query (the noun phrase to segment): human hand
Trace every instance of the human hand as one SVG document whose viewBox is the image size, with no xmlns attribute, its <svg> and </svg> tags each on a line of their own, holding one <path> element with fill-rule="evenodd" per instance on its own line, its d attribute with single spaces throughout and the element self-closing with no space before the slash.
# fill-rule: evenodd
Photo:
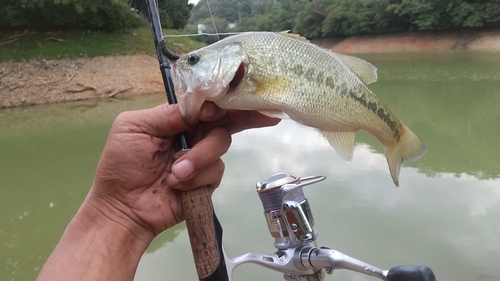
<svg viewBox="0 0 500 281">
<path fill-rule="evenodd" d="M 201 186 L 218 187 L 225 167 L 220 158 L 227 150 L 231 141 L 231 134 L 246 129 L 274 125 L 280 121 L 249 111 L 228 111 L 220 109 L 212 103 L 206 103 L 203 107 L 198 122 L 190 127 L 183 122 L 177 105 L 163 105 L 150 109 L 122 113 L 113 124 L 96 171 L 94 182 L 88 195 L 79 210 L 66 229 L 61 239 L 42 268 L 37 280 L 133 280 L 138 263 L 153 238 L 161 232 L 183 220 L 183 215 L 179 196 L 180 190 L 188 190 Z M 178 159 L 174 160 L 173 156 L 178 150 L 176 146 L 177 134 L 186 131 L 192 148 Z"/>
<path fill-rule="evenodd" d="M 190 128 L 183 122 L 177 105 L 163 105 L 150 109 L 122 113 L 116 119 L 112 127 L 96 171 L 95 180 L 85 203 L 97 211 L 122 224 L 129 224 L 128 228 L 147 232 L 148 240 L 183 220 L 182 210 L 178 190 L 187 190 L 202 186 L 208 186 L 215 189 L 221 181 L 224 165 L 220 158 L 227 150 L 231 142 L 231 134 L 245 129 L 275 125 L 280 119 L 273 119 L 251 111 L 225 111 L 208 102 L 203 106 L 199 122 Z M 191 149 L 177 160 L 172 157 L 178 150 L 176 145 L 178 133 L 186 131 L 191 142 Z"/>
</svg>

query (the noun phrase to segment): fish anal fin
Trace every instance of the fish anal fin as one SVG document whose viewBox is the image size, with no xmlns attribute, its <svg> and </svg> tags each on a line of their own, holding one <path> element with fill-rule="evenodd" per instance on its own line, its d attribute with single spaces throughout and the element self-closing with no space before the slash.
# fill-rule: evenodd
<svg viewBox="0 0 500 281">
<path fill-rule="evenodd" d="M 290 117 L 284 112 L 280 110 L 270 109 L 259 109 L 258 112 L 269 117 L 283 119 L 290 119 Z"/>
<path fill-rule="evenodd" d="M 407 127 L 403 124 L 400 136 L 400 141 L 395 145 L 388 147 L 384 147 L 386 158 L 388 163 L 391 176 L 396 186 L 399 186 L 399 174 L 401 166 L 406 162 L 410 161 L 414 161 L 418 159 L 424 155 L 427 149 L 421 140 Z"/>
<path fill-rule="evenodd" d="M 377 81 L 378 77 L 377 76 L 377 69 L 375 66 L 368 62 L 359 58 L 347 55 L 341 54 L 335 54 L 346 63 L 358 76 L 366 85 L 370 84 Z"/>
<path fill-rule="evenodd" d="M 351 162 L 353 156 L 355 132 L 339 132 L 325 131 L 321 131 L 324 136 L 325 136 L 329 143 L 335 150 L 340 157 L 347 162 Z"/>
</svg>

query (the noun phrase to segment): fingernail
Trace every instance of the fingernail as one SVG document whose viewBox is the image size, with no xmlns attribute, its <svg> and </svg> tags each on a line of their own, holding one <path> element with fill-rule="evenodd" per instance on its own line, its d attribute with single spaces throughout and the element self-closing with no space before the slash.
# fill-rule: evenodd
<svg viewBox="0 0 500 281">
<path fill-rule="evenodd" d="M 187 159 L 173 164 L 172 171 L 173 175 L 179 180 L 181 181 L 185 179 L 191 175 L 194 171 L 194 167 L 190 160 L 189 162 Z"/>
</svg>

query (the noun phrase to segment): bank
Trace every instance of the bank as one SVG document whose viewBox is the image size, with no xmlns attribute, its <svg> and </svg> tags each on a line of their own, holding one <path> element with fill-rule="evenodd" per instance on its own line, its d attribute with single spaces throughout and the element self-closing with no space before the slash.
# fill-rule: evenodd
<svg viewBox="0 0 500 281">
<path fill-rule="evenodd" d="M 93 99 L 117 98 L 126 96 L 151 94 L 164 91 L 162 79 L 159 71 L 157 58 L 153 55 L 142 54 L 72 59 L 48 60 L 39 59 L 26 62 L 0 62 L 0 108 L 35 105 L 60 102 Z M 500 29 L 474 32 L 467 31 L 428 33 L 419 32 L 411 33 L 402 33 L 374 36 L 355 36 L 341 40 L 329 39 L 313 40 L 313 43 L 340 53 L 350 54 L 363 53 L 386 52 L 453 50 L 459 51 L 464 50 L 500 51 Z"/>
</svg>

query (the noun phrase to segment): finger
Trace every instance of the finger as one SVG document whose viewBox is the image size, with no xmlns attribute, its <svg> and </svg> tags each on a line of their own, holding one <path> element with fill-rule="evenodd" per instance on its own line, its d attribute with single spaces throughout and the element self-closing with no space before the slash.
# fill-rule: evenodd
<svg viewBox="0 0 500 281">
<path fill-rule="evenodd" d="M 191 190 L 203 186 L 207 186 L 213 190 L 220 185 L 225 167 L 223 161 L 219 158 L 216 162 L 205 168 L 206 169 L 196 171 L 196 176 L 184 181 L 180 181 L 173 176 L 167 179 L 167 185 L 176 189 L 183 190 Z"/>
<path fill-rule="evenodd" d="M 273 126 L 279 123 L 282 119 L 272 118 L 264 115 L 256 111 L 229 110 L 228 110 L 225 116 L 221 119 L 214 122 L 208 123 L 206 125 L 208 129 L 215 127 L 222 127 L 229 131 L 230 135 L 247 129 L 264 127 Z"/>
<path fill-rule="evenodd" d="M 124 112 L 119 115 L 114 122 L 112 130 L 123 132 L 143 133 L 157 137 L 167 137 L 176 135 L 187 130 L 189 126 L 184 123 L 180 113 L 178 105 L 170 105 L 166 103 L 156 107 L 148 109 Z"/>
<path fill-rule="evenodd" d="M 206 101 L 203 105 L 199 117 L 200 121 L 208 122 L 212 122 L 220 119 L 224 117 L 227 111 L 228 110 L 222 109 L 216 105 L 212 102 Z"/>
<path fill-rule="evenodd" d="M 265 127 L 277 125 L 282 119 L 268 117 L 256 111 L 249 111 L 251 112 L 243 111 L 230 111 L 228 117 L 234 121 L 227 129 L 233 134 L 247 129 Z"/>
<path fill-rule="evenodd" d="M 173 163 L 172 170 L 172 175 L 180 181 L 186 181 L 198 174 L 195 172 L 202 170 L 216 162 L 228 149 L 231 142 L 231 137 L 227 130 L 220 128 L 211 129 L 206 136 L 192 147 L 190 150 Z"/>
</svg>

